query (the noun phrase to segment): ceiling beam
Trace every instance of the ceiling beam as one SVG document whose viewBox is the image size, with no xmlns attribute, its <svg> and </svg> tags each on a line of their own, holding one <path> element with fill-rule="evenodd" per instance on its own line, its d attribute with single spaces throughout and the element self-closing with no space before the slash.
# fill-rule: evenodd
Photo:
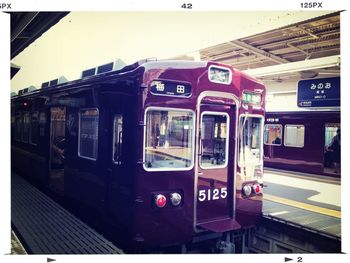
<svg viewBox="0 0 350 263">
<path fill-rule="evenodd" d="M 19 23 L 16 25 L 15 26 L 11 33 L 11 42 L 15 40 L 26 28 L 31 22 L 39 13 L 40 12 L 28 12 L 23 15 L 23 18 L 21 18 Z"/>
<path fill-rule="evenodd" d="M 230 43 L 235 46 L 240 48 L 245 49 L 252 53 L 256 55 L 262 56 L 268 59 L 280 64 L 283 63 L 288 63 L 289 61 L 285 59 L 279 57 L 268 52 L 252 46 L 246 43 L 239 40 L 234 40 L 229 42 Z"/>
</svg>

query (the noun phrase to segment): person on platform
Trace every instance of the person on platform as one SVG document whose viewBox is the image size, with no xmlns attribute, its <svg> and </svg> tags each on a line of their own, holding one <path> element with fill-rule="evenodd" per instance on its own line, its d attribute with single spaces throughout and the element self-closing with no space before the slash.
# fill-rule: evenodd
<svg viewBox="0 0 350 263">
<path fill-rule="evenodd" d="M 272 141 L 272 144 L 280 145 L 281 144 L 281 140 L 278 136 L 275 138 L 276 139 Z"/>
<path fill-rule="evenodd" d="M 340 173 L 341 154 L 341 137 L 340 128 L 338 128 L 337 133 L 333 138 L 329 146 L 328 147 L 328 151 L 331 151 L 332 161 L 335 171 L 334 172 L 338 174 Z"/>
</svg>

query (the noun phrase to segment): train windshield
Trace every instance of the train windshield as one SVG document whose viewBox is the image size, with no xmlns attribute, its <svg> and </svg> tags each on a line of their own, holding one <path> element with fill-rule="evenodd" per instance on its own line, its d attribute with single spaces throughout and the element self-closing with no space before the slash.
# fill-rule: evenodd
<svg viewBox="0 0 350 263">
<path fill-rule="evenodd" d="M 191 169 L 193 162 L 193 140 L 194 114 L 192 111 L 176 110 L 169 110 L 149 109 L 146 114 L 145 155 L 145 169 L 149 170 L 153 169 L 158 170 L 176 170 L 180 169 L 187 170 Z"/>
<path fill-rule="evenodd" d="M 240 118 L 240 132 L 239 155 L 239 162 L 241 166 L 252 164 L 257 164 L 261 162 L 262 158 L 262 121 L 262 117 L 253 117 L 245 115 Z"/>
</svg>

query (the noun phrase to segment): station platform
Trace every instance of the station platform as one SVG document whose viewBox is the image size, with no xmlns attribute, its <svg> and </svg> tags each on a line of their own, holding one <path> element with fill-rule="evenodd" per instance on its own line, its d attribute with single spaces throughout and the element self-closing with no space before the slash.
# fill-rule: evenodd
<svg viewBox="0 0 350 263">
<path fill-rule="evenodd" d="M 12 172 L 11 185 L 11 218 L 12 228 L 25 249 L 19 251 L 18 254 L 24 253 L 23 250 L 28 254 L 123 254 L 122 250 L 118 248 L 111 242 L 72 214 L 50 198 L 19 176 Z M 16 245 L 15 237 L 12 246 Z M 20 247 L 17 241 L 17 247 Z"/>
<path fill-rule="evenodd" d="M 26 255 L 27 253 L 23 246 L 16 235 L 12 229 L 11 234 L 11 255 Z"/>
<path fill-rule="evenodd" d="M 284 171 L 264 169 L 264 182 L 267 186 L 264 190 L 263 215 L 267 218 L 286 224 L 293 225 L 300 228 L 306 229 L 312 232 L 329 237 L 341 241 L 341 218 L 340 195 L 340 179 L 330 178 L 319 176 L 291 173 Z"/>
</svg>

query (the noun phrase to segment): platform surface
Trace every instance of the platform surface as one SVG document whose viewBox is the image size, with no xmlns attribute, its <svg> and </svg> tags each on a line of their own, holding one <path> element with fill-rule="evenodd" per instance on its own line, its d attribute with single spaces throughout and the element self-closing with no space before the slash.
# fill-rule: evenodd
<svg viewBox="0 0 350 263">
<path fill-rule="evenodd" d="M 22 178 L 14 173 L 12 173 L 11 182 L 11 219 L 12 225 L 18 237 L 24 246 L 28 254 L 122 254 L 123 252 L 107 239 L 87 225 L 46 195 L 30 184 Z"/>
<path fill-rule="evenodd" d="M 293 224 L 312 231 L 338 239 L 341 239 L 341 218 L 340 195 L 340 179 L 336 180 L 332 178 L 320 177 L 310 177 L 293 173 L 282 172 L 274 170 L 265 169 L 264 178 L 264 182 L 268 185 L 264 190 L 263 213 L 265 217 L 268 217 L 283 222 Z"/>
</svg>

